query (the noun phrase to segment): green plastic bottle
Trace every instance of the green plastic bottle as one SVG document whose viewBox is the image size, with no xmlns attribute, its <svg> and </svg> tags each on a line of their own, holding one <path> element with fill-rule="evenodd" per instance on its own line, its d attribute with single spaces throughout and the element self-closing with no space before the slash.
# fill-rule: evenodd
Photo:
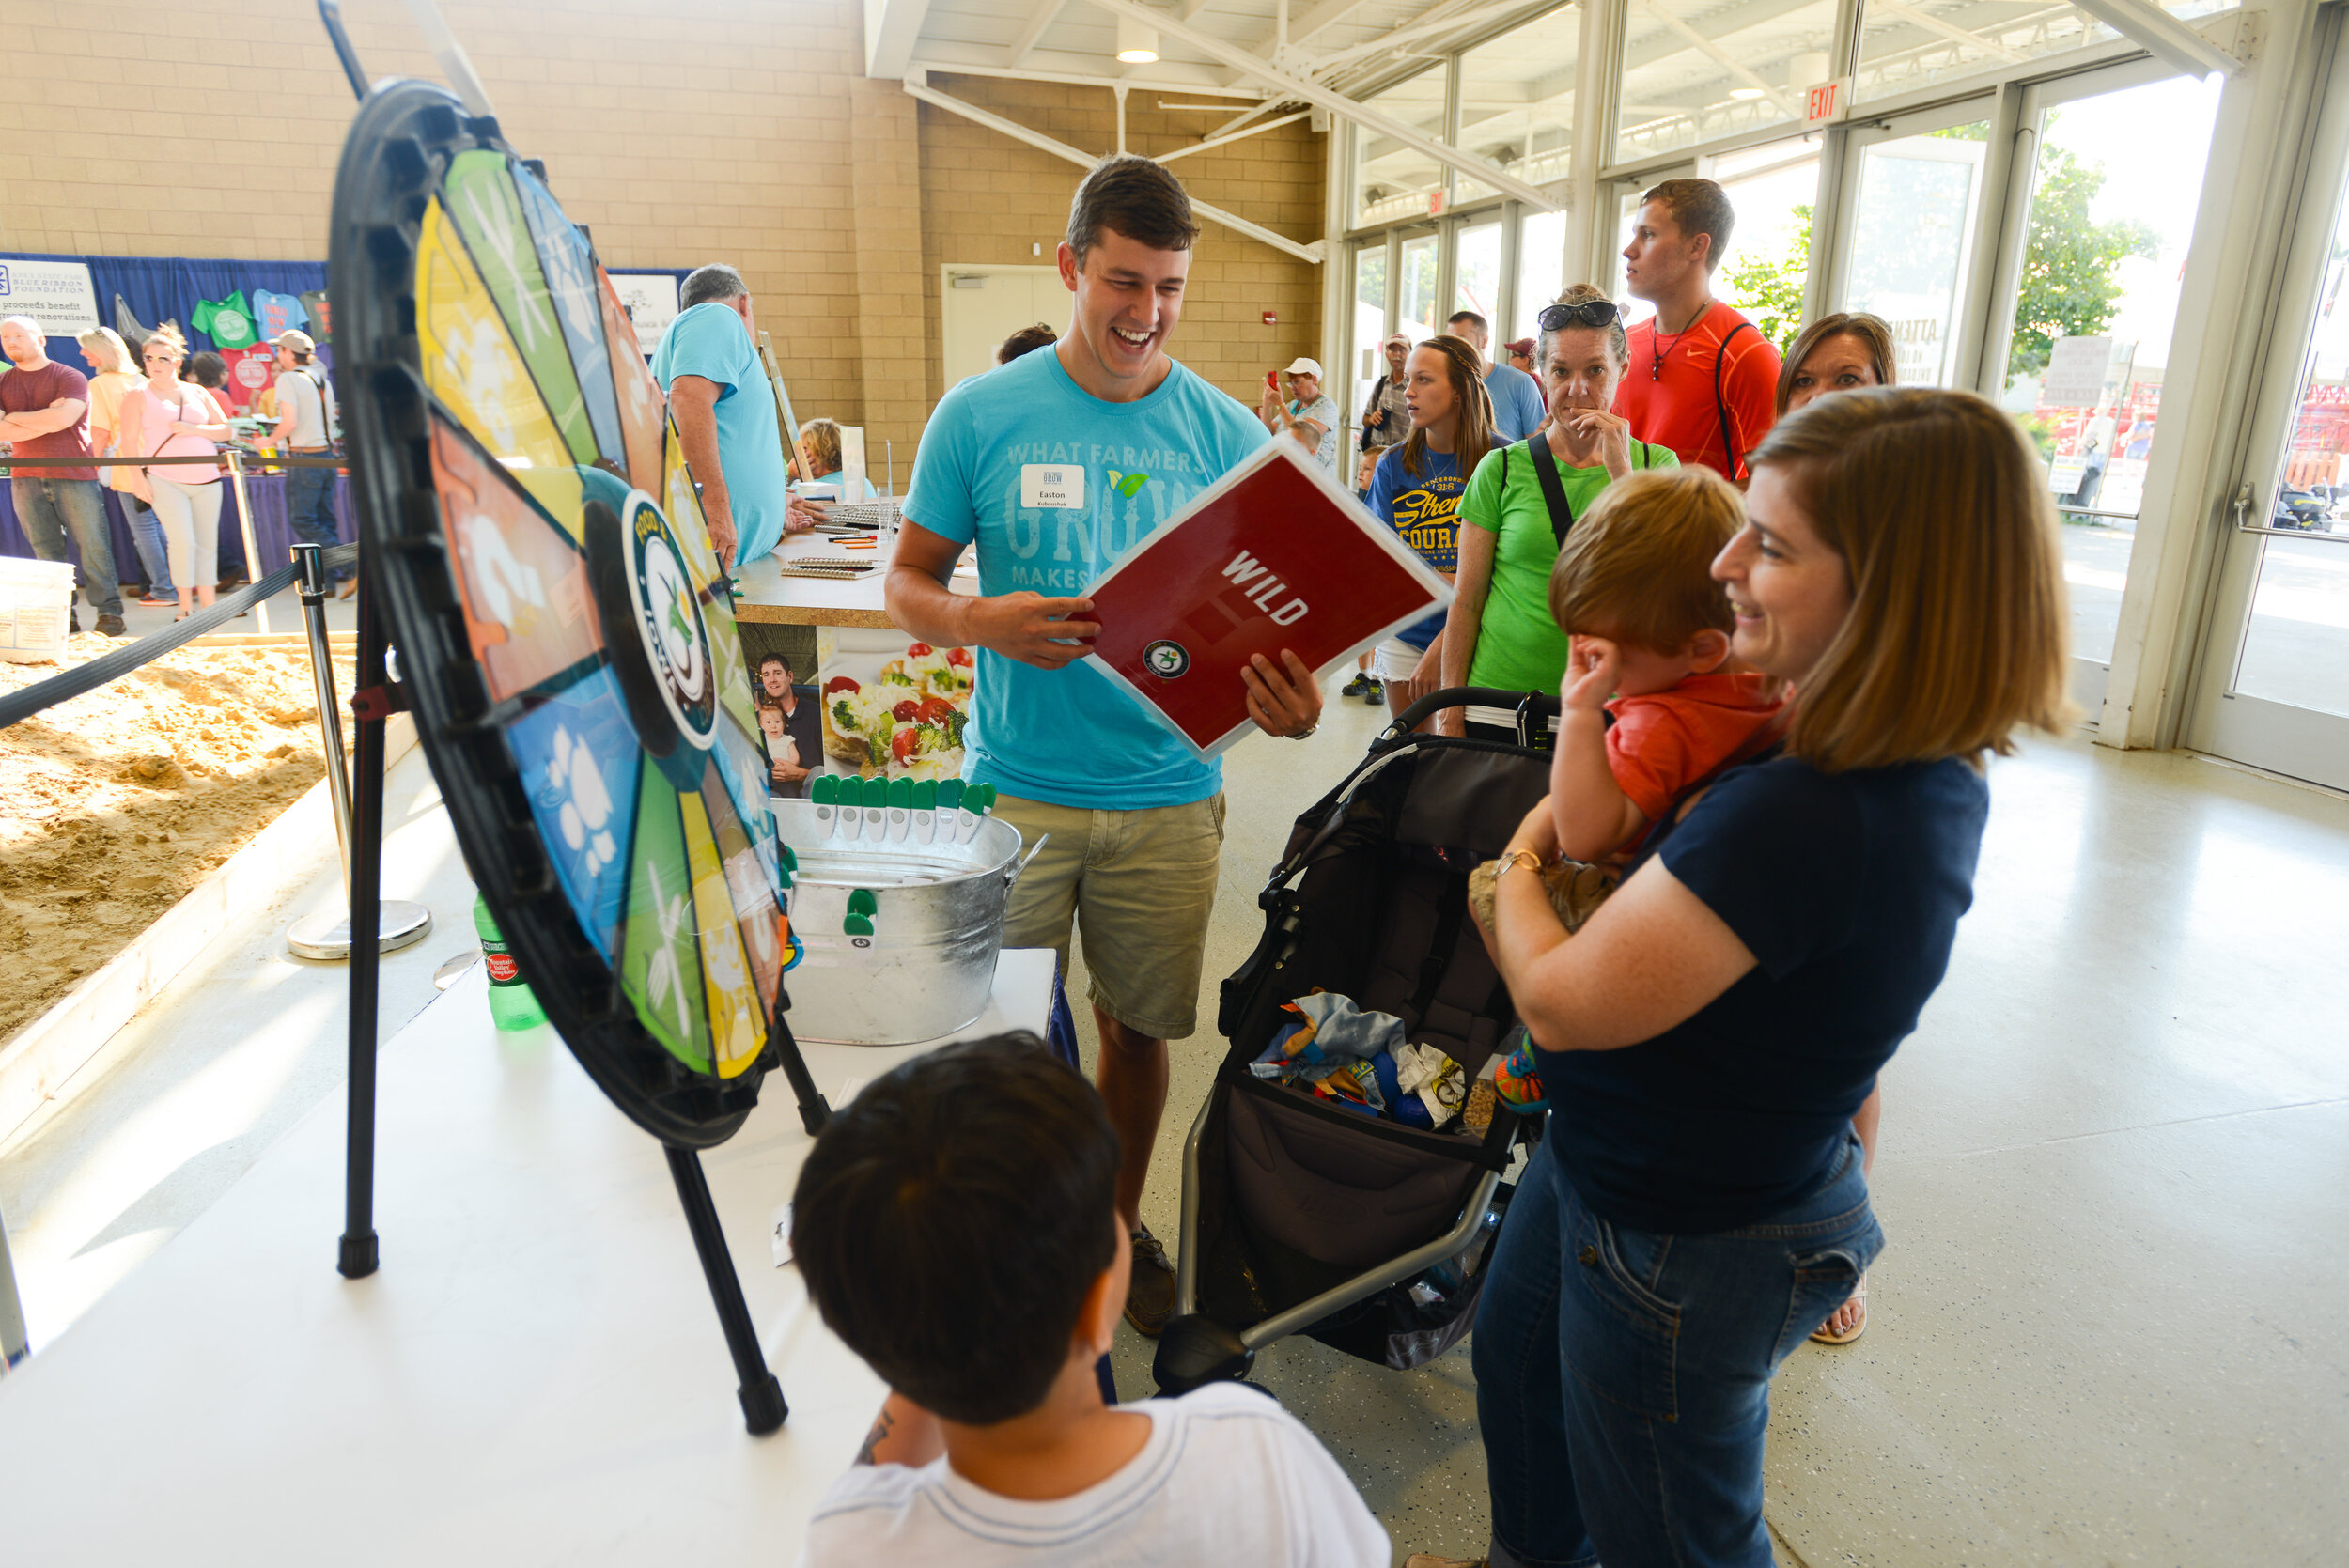
<svg viewBox="0 0 2349 1568">
<path fill-rule="evenodd" d="M 485 900 L 477 893 L 473 916 L 490 976 L 490 1012 L 499 1031 L 524 1031 L 546 1022 L 545 1011 L 519 972 Z"/>
</svg>

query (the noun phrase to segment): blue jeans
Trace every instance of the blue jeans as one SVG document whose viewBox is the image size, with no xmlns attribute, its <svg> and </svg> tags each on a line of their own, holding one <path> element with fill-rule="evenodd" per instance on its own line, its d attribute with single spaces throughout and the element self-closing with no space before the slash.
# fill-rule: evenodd
<svg viewBox="0 0 2349 1568">
<path fill-rule="evenodd" d="M 37 558 L 52 562 L 68 561 L 68 536 L 80 553 L 80 577 L 84 598 L 101 615 L 120 616 L 122 607 L 108 523 L 96 480 L 36 477 L 20 473 L 11 476 L 12 498 L 20 524 Z"/>
<path fill-rule="evenodd" d="M 1494 1567 L 1586 1568 L 1603 1561 L 1607 1568 L 1766 1568 L 1773 1559 L 1762 1515 L 1764 1445 L 1769 1380 L 1779 1363 L 1843 1302 L 1884 1242 L 1869 1205 L 1856 1138 L 1833 1172 L 1813 1190 L 1763 1221 L 1728 1232 L 1687 1236 L 1631 1231 L 1596 1218 L 1580 1200 L 1546 1141 L 1530 1161 L 1503 1226 L 1479 1309 L 1472 1351 L 1492 1503 Z"/>
<path fill-rule="evenodd" d="M 123 503 L 136 551 L 145 572 L 148 598 L 175 598 L 176 592 L 169 567 L 167 549 L 160 521 L 151 507 L 133 505 L 127 497 Z"/>
<path fill-rule="evenodd" d="M 340 542 L 337 519 L 334 505 L 336 473 L 332 468 L 301 468 L 287 469 L 286 497 L 289 525 L 301 539 L 331 548 Z M 355 568 L 347 565 L 333 571 L 330 576 L 338 582 L 355 574 Z M 330 456 L 328 452 L 300 454 L 318 457 Z"/>
</svg>

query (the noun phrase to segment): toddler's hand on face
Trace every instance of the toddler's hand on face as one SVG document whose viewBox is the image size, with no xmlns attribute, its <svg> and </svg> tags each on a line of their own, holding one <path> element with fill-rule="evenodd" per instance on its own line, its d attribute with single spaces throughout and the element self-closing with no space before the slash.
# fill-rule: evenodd
<svg viewBox="0 0 2349 1568">
<path fill-rule="evenodd" d="M 1610 639 L 1593 636 L 1576 636 L 1571 639 L 1569 658 L 1561 694 L 1563 706 L 1569 711 L 1601 711 L 1605 703 L 1614 692 L 1619 676 L 1620 655 L 1616 644 Z"/>
</svg>

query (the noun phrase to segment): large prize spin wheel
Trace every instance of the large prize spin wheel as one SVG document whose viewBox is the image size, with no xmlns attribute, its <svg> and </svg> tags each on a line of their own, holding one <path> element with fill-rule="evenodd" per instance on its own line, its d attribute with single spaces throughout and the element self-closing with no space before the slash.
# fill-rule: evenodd
<svg viewBox="0 0 2349 1568">
<path fill-rule="evenodd" d="M 770 1067 L 786 1069 L 811 1134 L 826 1113 L 781 1014 L 793 944 L 783 908 L 790 878 L 768 807 L 767 773 L 731 604 L 677 439 L 627 317 L 587 239 L 497 132 L 437 85 L 396 80 L 366 95 L 343 151 L 331 217 L 330 280 L 364 573 L 399 654 L 404 687 L 470 868 L 526 977 L 574 1055 L 614 1105 L 665 1146 L 737 1366 L 751 1430 L 773 1431 L 786 1406 L 757 1344 L 697 1158 L 742 1125 Z"/>
</svg>

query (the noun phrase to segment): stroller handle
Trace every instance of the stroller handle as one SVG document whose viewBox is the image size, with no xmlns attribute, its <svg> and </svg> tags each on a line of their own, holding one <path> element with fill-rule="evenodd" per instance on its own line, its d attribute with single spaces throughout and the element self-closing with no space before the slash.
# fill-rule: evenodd
<svg viewBox="0 0 2349 1568">
<path fill-rule="evenodd" d="M 1481 706 L 1525 713 L 1527 717 L 1537 721 L 1559 717 L 1563 708 L 1558 695 L 1491 688 L 1463 687 L 1439 690 L 1413 704 L 1393 720 L 1390 727 L 1394 733 L 1408 734 L 1431 715 L 1448 708 Z"/>
</svg>

